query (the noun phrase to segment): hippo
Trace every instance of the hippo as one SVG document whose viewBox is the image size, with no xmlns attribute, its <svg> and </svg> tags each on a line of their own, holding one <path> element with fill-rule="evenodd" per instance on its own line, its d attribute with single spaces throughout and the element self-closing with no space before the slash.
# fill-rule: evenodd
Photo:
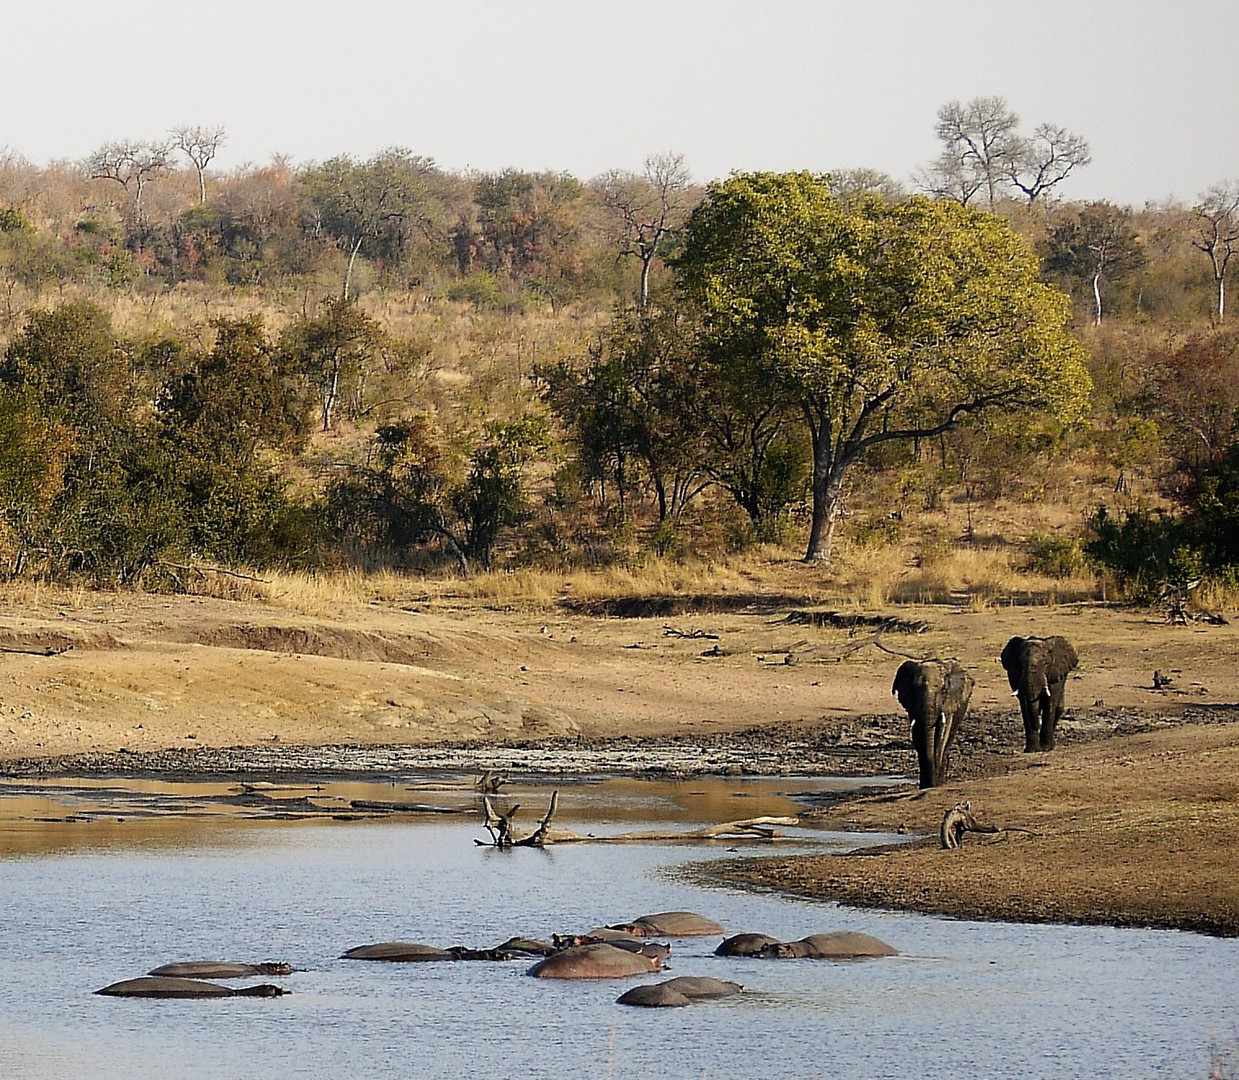
<svg viewBox="0 0 1239 1080">
<path fill-rule="evenodd" d="M 144 976 L 115 983 L 95 991 L 98 995 L 129 997 L 160 998 L 214 998 L 235 996 L 258 997 L 277 997 L 286 994 L 286 990 L 271 984 L 261 984 L 244 988 L 233 988 L 202 980 L 161 976 Z"/>
<path fill-rule="evenodd" d="M 528 969 L 527 974 L 538 978 L 578 979 L 631 977 L 661 970 L 662 958 L 622 949 L 607 943 L 595 943 L 570 947 L 540 961 Z"/>
<path fill-rule="evenodd" d="M 607 928 L 640 937 L 657 936 L 679 937 L 717 935 L 725 933 L 724 928 L 719 924 L 696 913 L 680 911 L 675 911 L 641 916 L 630 923 L 614 925 Z"/>
<path fill-rule="evenodd" d="M 340 959 L 353 959 L 394 962 L 450 961 L 458 958 L 452 951 L 417 943 L 399 942 L 384 942 L 352 948 L 343 954 Z"/>
<path fill-rule="evenodd" d="M 267 962 L 256 964 L 204 961 L 172 963 L 160 966 L 147 973 L 152 976 L 162 976 L 207 979 L 228 979 L 245 978 L 258 975 L 286 975 L 293 972 L 293 965 L 283 962 Z"/>
<path fill-rule="evenodd" d="M 897 950 L 876 938 L 865 934 L 847 931 L 839 931 L 825 934 L 817 934 L 792 942 L 778 942 L 761 948 L 755 955 L 765 958 L 807 958 L 845 960 L 897 955 Z"/>
<path fill-rule="evenodd" d="M 556 952 L 570 948 L 603 943 L 632 952 L 641 953 L 650 957 L 659 957 L 664 963 L 669 959 L 671 948 L 669 944 L 651 942 L 641 938 L 608 930 L 604 934 L 566 935 L 553 935 Z"/>
<path fill-rule="evenodd" d="M 724 956 L 738 956 L 742 957 L 758 955 L 762 948 L 779 944 L 778 940 L 765 934 L 753 933 L 741 933 L 725 939 L 715 950 L 715 955 Z"/>
<path fill-rule="evenodd" d="M 741 984 L 723 981 L 707 977 L 678 977 L 659 983 L 634 987 L 616 999 L 618 1004 L 647 1007 L 680 1007 L 691 1004 L 694 1000 L 726 997 L 741 992 Z"/>
<path fill-rule="evenodd" d="M 558 949 L 554 944 L 537 939 L 530 939 L 518 936 L 510 938 L 495 948 L 499 951 L 530 954 L 534 955 L 549 956 Z"/>
</svg>

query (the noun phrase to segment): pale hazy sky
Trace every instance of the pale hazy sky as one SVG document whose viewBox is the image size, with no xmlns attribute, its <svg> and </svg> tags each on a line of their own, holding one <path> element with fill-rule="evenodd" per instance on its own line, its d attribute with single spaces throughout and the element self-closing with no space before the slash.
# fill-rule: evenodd
<svg viewBox="0 0 1239 1080">
<path fill-rule="evenodd" d="M 1239 175 L 1239 6 L 1234 0 L 936 0 L 764 0 L 576 0 L 198 0 L 4 0 L 0 8 L 0 144 L 33 159 L 80 158 L 110 138 L 155 138 L 177 123 L 219 123 L 229 132 L 219 167 L 265 162 L 277 151 L 301 162 L 343 152 L 366 156 L 387 145 L 405 146 L 452 169 L 565 169 L 584 179 L 612 167 L 637 169 L 650 152 L 681 151 L 698 180 L 724 176 L 733 170 L 873 166 L 904 180 L 936 155 L 935 112 L 948 100 L 1000 94 L 1021 117 L 1026 133 L 1043 120 L 1062 125 L 1090 140 L 1094 163 L 1063 186 L 1065 196 L 1138 203 L 1175 197 L 1189 202 L 1211 183 Z"/>
</svg>

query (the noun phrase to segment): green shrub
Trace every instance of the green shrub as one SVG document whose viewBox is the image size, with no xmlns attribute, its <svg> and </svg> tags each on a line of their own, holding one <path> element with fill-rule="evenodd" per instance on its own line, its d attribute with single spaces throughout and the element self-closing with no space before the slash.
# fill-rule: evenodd
<svg viewBox="0 0 1239 1080">
<path fill-rule="evenodd" d="M 1079 537 L 1060 536 L 1038 533 L 1030 535 L 1027 542 L 1028 552 L 1026 567 L 1030 571 L 1057 578 L 1066 578 L 1083 571 L 1086 567 L 1087 560 Z"/>
</svg>

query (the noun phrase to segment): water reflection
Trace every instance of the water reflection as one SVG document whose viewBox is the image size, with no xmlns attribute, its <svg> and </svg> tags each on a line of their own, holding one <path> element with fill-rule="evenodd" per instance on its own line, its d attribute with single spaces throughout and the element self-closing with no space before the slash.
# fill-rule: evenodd
<svg viewBox="0 0 1239 1080">
<path fill-rule="evenodd" d="M 476 848 L 477 820 L 256 823 L 222 813 L 212 818 L 56 825 L 68 835 L 93 838 L 112 827 L 112 841 L 52 845 L 0 861 L 6 903 L 0 918 L 0 1076 L 122 1078 L 352 1077 L 773 1077 L 1143 1077 L 1208 1075 L 1208 1042 L 1234 1034 L 1239 942 L 1166 932 L 971 923 L 838 907 L 689 884 L 677 868 L 720 851 L 659 845 L 586 846 L 510 851 Z M 859 964 L 723 959 L 712 956 L 715 939 L 675 942 L 672 973 L 734 978 L 747 986 L 740 997 L 654 1014 L 613 1004 L 628 983 L 552 984 L 524 977 L 522 963 L 389 965 L 337 960 L 352 945 L 399 938 L 446 946 L 494 944 L 517 932 L 540 937 L 679 907 L 702 911 L 733 931 L 754 930 L 789 939 L 824 930 L 855 928 L 898 946 L 899 958 Z M 560 813 L 572 828 L 636 828 L 778 812 L 789 783 L 699 782 L 649 788 L 625 780 L 611 803 L 604 784 L 573 788 Z M 287 958 L 306 971 L 280 979 L 294 994 L 277 1000 L 139 1001 L 96 998 L 89 991 L 169 960 Z M 541 787 L 516 792 L 541 814 L 546 792 Z M 847 844 L 851 839 L 820 833 L 817 844 Z"/>
</svg>

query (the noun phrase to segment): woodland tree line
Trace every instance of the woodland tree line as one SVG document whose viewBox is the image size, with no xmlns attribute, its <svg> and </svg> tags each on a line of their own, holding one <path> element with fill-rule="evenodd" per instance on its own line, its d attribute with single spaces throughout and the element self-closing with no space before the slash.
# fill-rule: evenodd
<svg viewBox="0 0 1239 1080">
<path fill-rule="evenodd" d="M 843 507 L 918 470 L 977 499 L 1032 492 L 1048 461 L 1087 461 L 1124 481 L 1138 471 L 1157 480 L 1148 498 L 1097 509 L 1084 538 L 1092 557 L 1144 591 L 1210 574 L 1229 579 L 1239 561 L 1239 341 L 1226 319 L 1227 274 L 1239 237 L 1239 182 L 1219 182 L 1190 206 L 1069 202 L 1065 185 L 1090 159 L 1084 139 L 1048 123 L 1025 135 L 1001 98 L 979 98 L 939 110 L 940 155 L 907 187 L 873 170 L 739 175 L 699 188 L 677 154 L 652 156 L 640 174 L 615 170 L 587 182 L 556 173 L 456 174 L 402 149 L 297 166 L 285 160 L 213 173 L 223 129 L 187 127 L 152 141 L 107 143 L 85 161 L 36 166 L 11 153 L 0 159 L 0 541 L 8 574 L 175 589 L 199 566 L 359 565 L 490 567 L 497 558 L 558 563 L 614 557 L 604 539 L 625 533 L 656 552 L 790 536 L 807 527 L 806 555 L 828 558 Z M 427 339 L 379 311 L 428 317 L 463 311 L 509 362 L 453 380 L 431 369 Z M 540 354 L 522 355 L 524 333 L 532 326 L 571 327 Z M 195 317 L 166 317 L 184 297 Z"/>
</svg>

